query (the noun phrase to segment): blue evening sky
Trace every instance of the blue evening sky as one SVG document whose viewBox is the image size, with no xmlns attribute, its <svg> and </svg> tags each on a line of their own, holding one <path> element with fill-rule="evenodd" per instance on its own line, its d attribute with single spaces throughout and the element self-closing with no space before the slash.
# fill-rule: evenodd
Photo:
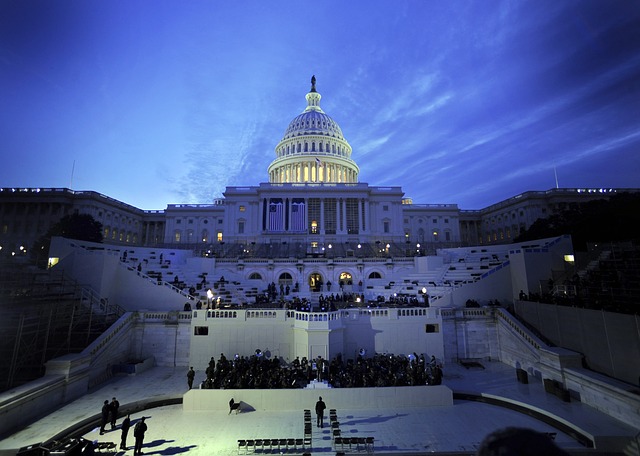
<svg viewBox="0 0 640 456">
<path fill-rule="evenodd" d="M 290 120 L 305 108 L 310 78 L 315 73 L 324 111 L 340 125 L 361 171 L 359 180 L 375 186 L 401 186 L 414 203 L 457 203 L 463 209 L 478 209 L 528 190 L 545 190 L 555 187 L 554 166 L 560 187 L 640 187 L 640 0 L 560 0 L 286 1 L 0 0 L 0 187 L 65 187 L 96 191 L 143 209 L 164 209 L 168 203 L 209 203 L 229 186 L 255 185 L 268 181 L 267 168 Z"/>
</svg>

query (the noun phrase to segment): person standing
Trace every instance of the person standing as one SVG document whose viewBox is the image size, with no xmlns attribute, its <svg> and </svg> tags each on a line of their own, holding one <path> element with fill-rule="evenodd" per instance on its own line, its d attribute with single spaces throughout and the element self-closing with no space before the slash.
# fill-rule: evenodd
<svg viewBox="0 0 640 456">
<path fill-rule="evenodd" d="M 134 454 L 142 454 L 142 447 L 144 439 L 145 433 L 147 430 L 147 426 L 145 422 L 145 417 L 142 417 L 136 425 L 134 429 L 135 445 L 134 450 Z"/>
<path fill-rule="evenodd" d="M 105 427 L 106 425 L 109 421 L 109 416 L 110 410 L 109 401 L 105 400 L 102 407 L 101 414 L 101 420 L 100 435 L 103 435 L 105 431 Z"/>
<path fill-rule="evenodd" d="M 323 428 L 323 419 L 324 411 L 326 408 L 326 406 L 321 396 L 320 396 L 315 406 L 315 409 L 317 417 L 317 427 Z"/>
<path fill-rule="evenodd" d="M 188 384 L 189 390 L 192 389 L 193 383 L 195 376 L 195 372 L 193 367 L 190 367 L 190 369 L 187 374 Z"/>
<path fill-rule="evenodd" d="M 116 397 L 113 397 L 109 407 L 110 407 L 110 417 L 111 430 L 115 429 L 118 414 L 119 404 L 120 406 L 119 401 L 117 401 Z"/>
<path fill-rule="evenodd" d="M 121 438 L 120 449 L 126 451 L 127 447 L 126 443 L 128 432 L 130 428 L 131 423 L 130 419 L 130 415 L 126 415 L 128 416 L 123 420 L 121 427 Z"/>
</svg>

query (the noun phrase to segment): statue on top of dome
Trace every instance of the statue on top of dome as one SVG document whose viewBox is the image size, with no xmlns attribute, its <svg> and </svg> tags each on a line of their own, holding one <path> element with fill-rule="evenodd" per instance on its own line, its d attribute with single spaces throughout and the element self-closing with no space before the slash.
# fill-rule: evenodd
<svg viewBox="0 0 640 456">
<path fill-rule="evenodd" d="M 316 86 L 315 88 L 316 80 L 315 75 L 313 75 L 311 79 L 311 92 L 316 92 Z"/>
</svg>

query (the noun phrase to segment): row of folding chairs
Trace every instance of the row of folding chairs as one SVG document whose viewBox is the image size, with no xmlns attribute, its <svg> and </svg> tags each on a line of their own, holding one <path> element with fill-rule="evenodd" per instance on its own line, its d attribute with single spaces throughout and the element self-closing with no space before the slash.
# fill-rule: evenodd
<svg viewBox="0 0 640 456">
<path fill-rule="evenodd" d="M 340 424 L 337 418 L 337 414 L 336 409 L 330 409 L 329 416 L 330 420 L 330 424 L 331 436 L 334 441 L 334 445 L 335 443 L 335 438 L 341 436 L 340 425 Z"/>
<path fill-rule="evenodd" d="M 282 438 L 278 439 L 238 439 L 238 454 L 246 454 L 259 452 L 268 453 L 278 452 L 278 453 L 291 451 L 296 452 L 300 450 L 311 449 L 311 439 L 301 438 Z"/>
<path fill-rule="evenodd" d="M 365 451 L 368 453 L 373 453 L 374 449 L 374 437 L 341 437 L 339 436 L 334 438 L 334 444 L 336 451 L 339 446 L 341 450 L 344 451 L 348 449 L 350 451 Z"/>
<path fill-rule="evenodd" d="M 304 438 L 307 439 L 311 440 L 312 434 L 312 432 L 311 411 L 309 409 L 305 409 L 304 412 Z"/>
</svg>

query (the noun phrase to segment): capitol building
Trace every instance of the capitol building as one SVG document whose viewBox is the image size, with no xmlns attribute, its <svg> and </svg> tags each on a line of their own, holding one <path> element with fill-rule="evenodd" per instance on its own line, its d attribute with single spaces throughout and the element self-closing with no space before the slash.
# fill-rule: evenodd
<svg viewBox="0 0 640 456">
<path fill-rule="evenodd" d="M 569 307 L 562 309 L 525 298 L 546 293 L 572 294 L 565 278 L 579 275 L 570 236 L 515 243 L 514 239 L 536 221 L 585 201 L 606 198 L 625 189 L 555 189 L 526 192 L 477 210 L 463 210 L 455 204 L 418 204 L 405 195 L 401 187 L 379 187 L 360 182 L 356 155 L 337 122 L 323 111 L 314 76 L 304 108 L 285 128 L 266 173 L 269 182 L 227 187 L 222 197 L 206 204 L 170 204 L 163 210 L 144 210 L 95 192 L 56 188 L 0 188 L 0 256 L 25 257 L 34 242 L 65 215 L 88 214 L 102 225 L 103 243 L 53 237 L 46 261 L 48 274 L 73 281 L 79 301 L 96 315 L 111 315 L 113 323 L 78 354 L 71 353 L 47 361 L 45 378 L 62 375 L 52 406 L 74 400 L 118 374 L 113 368 L 135 358 L 143 366 L 204 370 L 212 356 L 262 356 L 289 364 L 295 359 L 354 359 L 384 354 L 433 357 L 442 365 L 479 365 L 494 361 L 518 372 L 518 379 L 553 385 L 548 392 L 569 397 L 640 430 L 637 396 L 623 386 L 636 383 L 640 374 L 638 338 L 620 318 Z M 27 398 L 28 382 L 14 401 L 4 402 L 2 435 L 38 416 L 44 400 Z M 619 449 L 625 445 L 606 435 L 600 439 L 575 425 L 571 434 L 583 445 Z M 454 393 L 447 386 L 423 394 L 425 404 L 453 404 Z M 212 396 L 195 396 L 205 391 L 186 393 L 184 406 L 219 408 Z M 15 347 L 8 385 L 18 370 L 20 354 L 26 355 L 29 347 Z M 614 333 L 605 346 L 591 344 L 587 341 Z M 344 407 L 357 407 L 348 396 L 339 396 Z M 50 316 L 49 326 L 66 324 Z M 584 327 L 592 330 L 586 338 Z"/>
</svg>

